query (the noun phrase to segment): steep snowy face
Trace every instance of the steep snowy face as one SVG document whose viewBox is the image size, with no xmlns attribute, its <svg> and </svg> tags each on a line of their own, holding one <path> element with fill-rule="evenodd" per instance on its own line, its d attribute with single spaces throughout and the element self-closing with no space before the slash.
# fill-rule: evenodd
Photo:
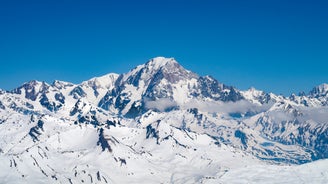
<svg viewBox="0 0 328 184">
<path fill-rule="evenodd" d="M 197 83 L 196 87 L 192 87 L 192 95 L 193 97 L 197 97 L 202 99 L 207 98 L 215 101 L 230 102 L 235 102 L 241 100 L 245 99 L 244 98 L 240 92 L 240 91 L 235 88 L 231 86 L 227 86 L 227 85 L 221 83 L 212 77 L 210 76 L 205 76 L 203 77 L 199 77 Z"/>
<path fill-rule="evenodd" d="M 82 82 L 79 86 L 78 84 L 78 91 L 87 98 L 87 100 L 91 102 L 95 105 L 97 105 L 101 99 L 105 96 L 108 91 L 113 89 L 115 86 L 116 80 L 117 80 L 119 76 L 118 74 L 111 73 L 100 77 L 96 77 L 91 79 L 87 81 Z"/>
<path fill-rule="evenodd" d="M 157 57 L 150 60 L 145 64 L 140 65 L 131 71 L 126 74 L 122 75 L 122 76 L 118 82 L 122 85 L 123 84 L 127 84 L 132 85 L 136 87 L 139 87 L 153 85 L 160 83 L 162 80 L 166 80 L 169 83 L 174 84 L 182 80 L 189 80 L 193 78 L 197 78 L 197 75 L 185 69 L 179 64 L 177 62 L 174 58 Z"/>
<path fill-rule="evenodd" d="M 22 86 L 15 89 L 11 92 L 18 94 L 21 94 L 25 96 L 25 98 L 29 99 L 33 101 L 35 101 L 38 97 L 38 96 L 43 94 L 47 92 L 48 92 L 50 85 L 44 82 L 41 82 L 34 80 L 23 84 Z"/>
<path fill-rule="evenodd" d="M 157 57 L 148 61 L 147 63 L 138 66 L 129 72 L 119 76 L 115 84 L 115 88 L 109 91 L 99 103 L 99 107 L 116 112 L 124 114 L 128 114 L 133 116 L 140 115 L 145 109 L 145 101 L 165 98 L 173 100 L 179 96 L 184 96 L 184 98 L 188 96 L 188 91 L 187 84 L 196 81 L 198 77 L 197 75 L 185 69 L 172 58 Z"/>
<path fill-rule="evenodd" d="M 328 84 L 324 83 L 325 84 L 322 84 L 312 89 L 314 90 L 310 91 L 309 95 L 313 97 L 316 97 L 327 96 L 328 92 Z"/>
<path fill-rule="evenodd" d="M 306 95 L 304 92 L 299 94 L 299 95 L 292 94 L 289 98 L 289 100 L 297 104 L 309 107 L 315 107 L 328 106 L 328 84 L 322 84 L 320 85 L 315 87 Z"/>
<path fill-rule="evenodd" d="M 87 86 L 91 88 L 96 90 L 99 89 L 105 89 L 110 90 L 114 88 L 115 87 L 115 83 L 119 75 L 114 73 L 111 73 L 100 77 L 96 77 L 82 83 L 81 85 Z"/>
<path fill-rule="evenodd" d="M 99 107 L 103 108 L 107 110 L 111 110 L 133 117 L 140 115 L 148 110 L 147 103 L 161 99 L 164 104 L 172 104 L 170 109 L 179 108 L 194 99 L 203 100 L 205 99 L 215 101 L 217 100 L 226 102 L 230 101 L 234 102 L 243 99 L 243 98 L 238 90 L 232 87 L 220 83 L 215 79 L 209 76 L 201 77 L 194 73 L 183 68 L 177 61 L 172 58 L 157 57 L 148 61 L 148 62 L 135 68 L 128 73 L 120 75 L 116 82 L 114 89 L 109 91 L 99 103 Z"/>
<path fill-rule="evenodd" d="M 107 91 L 112 89 L 115 87 L 115 83 L 118 76 L 117 74 L 109 74 L 101 77 L 94 78 L 77 85 L 68 82 L 60 81 L 56 80 L 50 85 L 44 82 L 35 81 L 35 80 L 26 83 L 10 92 L 1 94 L 2 96 L 2 100 L 1 104 L 5 104 L 11 108 L 22 112 L 29 113 L 32 111 L 39 113 L 43 113 L 45 109 L 51 112 L 56 112 L 65 114 L 69 114 L 70 110 L 81 100 L 86 102 L 95 106 L 99 103 L 100 99 L 103 98 Z"/>
<path fill-rule="evenodd" d="M 252 87 L 252 88 L 249 89 L 245 91 L 241 91 L 241 93 L 245 99 L 249 100 L 250 102 L 255 103 L 260 105 L 266 103 L 267 103 L 271 100 L 273 100 L 270 94 L 266 93 L 263 91 L 258 90 Z"/>
<path fill-rule="evenodd" d="M 325 84 L 322 84 L 312 89 L 309 94 L 308 97 L 316 100 L 319 101 L 320 105 L 328 106 L 328 84 L 324 83 Z"/>
<path fill-rule="evenodd" d="M 60 90 L 66 89 L 70 87 L 74 86 L 74 84 L 68 82 L 56 80 L 52 83 L 52 87 L 56 88 Z"/>
</svg>

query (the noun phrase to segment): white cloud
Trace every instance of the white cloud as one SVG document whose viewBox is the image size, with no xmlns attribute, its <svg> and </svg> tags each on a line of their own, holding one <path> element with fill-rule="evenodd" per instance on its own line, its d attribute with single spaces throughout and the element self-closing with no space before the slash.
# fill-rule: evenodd
<svg viewBox="0 0 328 184">
<path fill-rule="evenodd" d="M 146 108 L 150 109 L 154 109 L 158 110 L 162 112 L 166 110 L 166 109 L 173 108 L 179 106 L 181 110 L 182 109 L 185 109 L 196 108 L 201 111 L 205 112 L 214 113 L 237 113 L 256 112 L 256 113 L 265 111 L 269 109 L 272 105 L 273 104 L 268 104 L 260 106 L 256 104 L 254 104 L 248 101 L 244 100 L 239 101 L 235 102 L 226 102 L 212 101 L 208 102 L 199 100 L 192 100 L 188 102 L 183 104 L 179 104 L 171 99 L 167 98 L 162 98 L 155 101 L 145 100 L 145 104 Z"/>
<path fill-rule="evenodd" d="M 192 108 L 196 108 L 200 110 L 201 111 L 213 113 L 236 113 L 257 112 L 261 112 L 267 110 L 271 107 L 272 104 L 263 105 L 261 106 L 257 105 L 245 100 L 243 100 L 235 102 L 217 102 L 211 101 L 213 102 L 208 102 L 197 100 L 193 100 L 180 106 L 184 109 Z"/>
<path fill-rule="evenodd" d="M 172 108 L 177 106 L 177 103 L 172 100 L 168 98 L 163 98 L 159 99 L 155 101 L 153 101 L 145 100 L 145 104 L 146 108 L 159 110 L 159 111 L 163 112 L 167 109 Z"/>
<path fill-rule="evenodd" d="M 295 107 L 296 110 L 302 114 L 296 117 L 295 117 L 293 113 L 289 112 L 290 113 L 283 111 L 285 110 L 277 110 L 268 112 L 268 114 L 274 121 L 274 122 L 291 121 L 295 119 L 296 118 L 301 122 L 309 121 L 312 120 L 312 122 L 319 123 L 328 123 L 328 107 Z"/>
<path fill-rule="evenodd" d="M 300 110 L 303 114 L 304 115 L 300 118 L 303 120 L 312 120 L 318 123 L 328 123 L 328 107 L 317 107 L 315 108 L 303 108 Z"/>
</svg>

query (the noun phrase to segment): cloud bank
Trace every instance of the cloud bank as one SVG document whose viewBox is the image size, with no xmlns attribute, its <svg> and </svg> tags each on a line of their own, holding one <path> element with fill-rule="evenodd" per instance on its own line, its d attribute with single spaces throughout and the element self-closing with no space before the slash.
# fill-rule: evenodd
<svg viewBox="0 0 328 184">
<path fill-rule="evenodd" d="M 155 101 L 151 101 L 147 100 L 144 101 L 145 105 L 146 108 L 161 111 L 159 112 L 164 112 L 165 110 L 170 109 L 176 107 L 177 107 L 177 103 L 172 100 L 168 98 L 162 98 Z"/>
<path fill-rule="evenodd" d="M 163 112 L 168 109 L 176 107 L 178 107 L 185 110 L 185 109 L 196 108 L 201 111 L 205 112 L 214 113 L 239 113 L 256 112 L 256 113 L 265 111 L 269 109 L 272 105 L 273 104 L 268 104 L 260 106 L 252 103 L 248 101 L 244 100 L 239 101 L 235 102 L 219 102 L 211 101 L 191 100 L 188 102 L 183 104 L 179 104 L 171 99 L 166 98 L 162 98 L 155 101 L 152 101 L 146 100 L 145 103 L 146 108 L 151 109 L 155 109 L 160 111 Z"/>
</svg>

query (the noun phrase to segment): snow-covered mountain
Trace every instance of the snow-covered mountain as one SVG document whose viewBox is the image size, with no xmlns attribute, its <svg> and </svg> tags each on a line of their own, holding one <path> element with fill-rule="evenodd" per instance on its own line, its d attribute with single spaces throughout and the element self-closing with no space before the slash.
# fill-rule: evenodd
<svg viewBox="0 0 328 184">
<path fill-rule="evenodd" d="M 185 69 L 173 58 L 154 58 L 124 74 L 109 74 L 76 84 L 56 80 L 52 84 L 36 81 L 30 81 L 11 91 L 0 90 L 0 161 L 0 182 L 5 183 L 188 183 L 228 183 L 232 180 L 239 183 L 234 175 L 238 175 L 241 182 L 252 182 L 246 170 L 254 171 L 259 183 L 270 176 L 261 172 L 255 173 L 256 168 L 269 168 L 270 173 L 279 175 L 282 170 L 302 176 L 292 179 L 285 175 L 281 177 L 281 182 L 287 181 L 297 183 L 307 180 L 327 183 L 328 174 L 324 166 L 327 162 L 328 154 L 328 84 L 323 84 L 315 88 L 307 94 L 303 93 L 286 97 L 253 89 L 242 91 L 222 83 L 210 76 L 200 76 Z M 324 160 L 299 166 L 285 166 L 291 164 L 302 164 L 320 159 Z M 309 170 L 308 174 L 304 174 L 304 169 Z"/>
<path fill-rule="evenodd" d="M 141 115 L 153 106 L 148 104 L 158 104 L 158 100 L 163 102 L 160 106 L 160 110 L 170 110 L 170 109 L 182 106 L 196 99 L 199 100 L 226 101 L 236 101 L 242 99 L 241 94 L 234 88 L 220 83 L 213 78 L 208 76 L 202 77 L 185 69 L 172 58 L 167 58 L 159 57 L 151 60 L 144 64 L 137 67 L 125 74 L 120 75 L 117 80 L 113 89 L 107 92 L 98 105 L 100 107 L 107 110 L 111 110 L 123 115 L 131 117 L 135 117 Z"/>
</svg>

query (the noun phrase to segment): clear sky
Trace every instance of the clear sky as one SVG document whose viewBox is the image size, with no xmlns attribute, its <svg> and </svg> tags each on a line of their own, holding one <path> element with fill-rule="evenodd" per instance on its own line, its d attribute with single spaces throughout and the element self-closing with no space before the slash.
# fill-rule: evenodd
<svg viewBox="0 0 328 184">
<path fill-rule="evenodd" d="M 109 0 L 105 1 L 95 0 L 86 1 L 82 0 L 0 0 L 0 88 L 10 90 L 27 81 L 35 79 L 51 83 L 55 79 L 79 83 L 84 80 L 109 73 L 125 73 L 137 65 L 145 62 L 149 59 L 157 56 L 174 57 L 184 67 L 201 75 L 211 75 L 222 82 L 240 89 L 246 89 L 252 86 L 265 91 L 288 95 L 293 92 L 308 91 L 313 87 L 322 83 L 328 83 L 328 1 L 306 0 L 239 0 L 129 0 Z"/>
</svg>

